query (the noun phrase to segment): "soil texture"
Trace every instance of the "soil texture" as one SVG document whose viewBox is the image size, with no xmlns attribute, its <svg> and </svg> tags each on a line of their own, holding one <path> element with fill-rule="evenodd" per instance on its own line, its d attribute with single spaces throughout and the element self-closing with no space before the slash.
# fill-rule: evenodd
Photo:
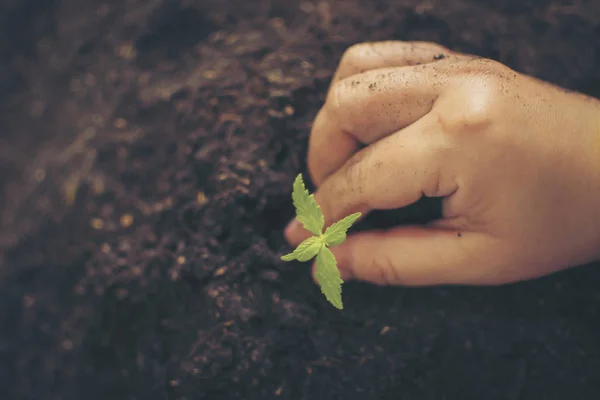
<svg viewBox="0 0 600 400">
<path fill-rule="evenodd" d="M 426 40 L 498 60 L 519 71 L 595 96 L 600 95 L 600 2 L 588 0 L 400 1 L 168 0 L 3 0 L 0 5 L 0 376 L 1 398 L 19 400 L 286 399 L 519 400 L 600 400 L 600 270 L 595 266 L 578 268 L 535 281 L 493 288 L 383 288 L 357 282 L 344 285 L 344 311 L 333 309 L 313 283 L 307 266 L 278 260 L 288 250 L 281 232 L 294 213 L 289 194 L 294 177 L 306 170 L 305 159 L 309 129 L 343 51 L 354 43 L 378 40 Z M 429 220 L 439 214 L 439 203 L 427 199 L 405 209 L 371 215 L 363 227 Z"/>
</svg>

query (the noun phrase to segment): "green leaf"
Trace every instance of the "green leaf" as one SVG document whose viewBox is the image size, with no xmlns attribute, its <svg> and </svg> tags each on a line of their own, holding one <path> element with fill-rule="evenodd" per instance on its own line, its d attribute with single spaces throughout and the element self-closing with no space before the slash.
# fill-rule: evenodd
<svg viewBox="0 0 600 400">
<path fill-rule="evenodd" d="M 312 236 L 301 243 L 293 252 L 288 254 L 281 257 L 282 260 L 286 261 L 290 261 L 295 259 L 299 261 L 304 262 L 309 260 L 316 256 L 320 249 L 323 245 L 323 241 L 318 237 Z"/>
<path fill-rule="evenodd" d="M 342 291 L 341 286 L 343 282 L 340 275 L 335 257 L 331 251 L 327 247 L 323 246 L 317 255 L 316 262 L 316 268 L 315 277 L 321 288 L 322 293 L 323 293 L 328 301 L 335 307 L 339 309 L 343 309 L 343 305 L 341 295 Z"/>
<path fill-rule="evenodd" d="M 292 252 L 293 253 L 289 253 L 281 257 L 281 260 L 286 261 L 291 261 L 296 259 L 296 257 L 294 253 Z"/>
<path fill-rule="evenodd" d="M 324 217 L 320 208 L 312 194 L 310 195 L 304 184 L 301 173 L 299 174 L 294 182 L 292 195 L 293 203 L 296 209 L 296 218 L 307 230 L 316 235 L 321 235 L 324 227 Z"/>
<path fill-rule="evenodd" d="M 361 212 L 357 212 L 348 216 L 337 222 L 328 227 L 324 235 L 325 237 L 325 243 L 329 246 L 334 246 L 343 243 L 346 239 L 348 230 L 357 219 L 361 216 Z"/>
</svg>

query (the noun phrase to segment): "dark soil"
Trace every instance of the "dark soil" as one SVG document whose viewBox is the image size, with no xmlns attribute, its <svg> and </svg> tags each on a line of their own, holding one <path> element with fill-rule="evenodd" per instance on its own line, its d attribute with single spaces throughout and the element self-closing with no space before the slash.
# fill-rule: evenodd
<svg viewBox="0 0 600 400">
<path fill-rule="evenodd" d="M 293 215 L 289 192 L 296 173 L 304 171 L 308 130 L 342 52 L 353 43 L 382 39 L 431 40 L 462 51 L 496 59 L 518 70 L 597 97 L 600 93 L 600 3 L 592 0 L 400 1 L 359 1 L 289 2 L 282 0 L 130 0 L 3 0 L 0 9 L 0 382 L 2 399 L 58 400 L 133 399 L 383 399 L 588 400 L 600 399 L 600 271 L 592 265 L 531 282 L 495 288 L 383 288 L 355 283 L 344 286 L 345 310 L 331 308 L 312 281 L 307 266 L 279 262 L 279 256 L 289 250 L 282 238 L 282 229 Z M 430 201 L 393 213 L 396 222 L 434 218 L 440 204 Z M 374 226 L 390 218 L 385 214 L 365 221 Z"/>
</svg>

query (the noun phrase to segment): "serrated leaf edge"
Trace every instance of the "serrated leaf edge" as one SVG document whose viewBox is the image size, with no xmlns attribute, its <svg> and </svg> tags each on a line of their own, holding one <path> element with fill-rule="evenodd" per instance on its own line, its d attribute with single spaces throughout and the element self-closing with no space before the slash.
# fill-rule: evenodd
<svg viewBox="0 0 600 400">
<path fill-rule="evenodd" d="M 302 174 L 298 174 L 293 184 L 292 197 L 293 202 L 296 212 L 296 218 L 304 227 L 306 229 L 315 235 L 320 235 L 323 233 L 324 223 L 324 217 L 320 205 L 315 201 L 314 194 L 310 194 L 305 185 L 303 179 Z M 302 215 L 301 210 L 302 203 L 300 196 L 305 197 L 308 205 L 315 207 L 319 214 L 318 221 L 315 221 L 318 227 L 311 227 L 311 222 L 306 215 Z"/>
<path fill-rule="evenodd" d="M 345 241 L 347 232 L 357 220 L 361 217 L 362 213 L 361 212 L 357 212 L 347 216 L 332 224 L 326 229 L 324 235 L 323 233 L 325 243 L 329 246 L 338 245 Z M 342 233 L 344 236 L 343 240 L 337 243 L 332 243 L 328 241 L 328 237 L 332 235 L 333 230 L 338 226 L 348 222 L 348 220 L 352 220 L 347 227 Z"/>
</svg>

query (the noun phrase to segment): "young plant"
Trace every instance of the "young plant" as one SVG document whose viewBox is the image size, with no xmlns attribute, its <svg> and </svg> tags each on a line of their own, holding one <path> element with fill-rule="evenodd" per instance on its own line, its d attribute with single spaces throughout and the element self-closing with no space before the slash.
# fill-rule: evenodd
<svg viewBox="0 0 600 400">
<path fill-rule="evenodd" d="M 296 218 L 307 230 L 315 235 L 303 241 L 293 252 L 281 257 L 283 261 L 297 260 L 303 262 L 309 261 L 316 256 L 316 270 L 315 277 L 326 299 L 336 308 L 343 309 L 341 284 L 343 283 L 337 266 L 337 262 L 329 247 L 341 244 L 346 240 L 348 230 L 357 219 L 361 216 L 360 212 L 349 215 L 328 227 L 323 234 L 324 222 L 324 217 L 313 195 L 306 190 L 301 173 L 296 178 L 293 185 L 292 199 L 296 210 Z"/>
</svg>

